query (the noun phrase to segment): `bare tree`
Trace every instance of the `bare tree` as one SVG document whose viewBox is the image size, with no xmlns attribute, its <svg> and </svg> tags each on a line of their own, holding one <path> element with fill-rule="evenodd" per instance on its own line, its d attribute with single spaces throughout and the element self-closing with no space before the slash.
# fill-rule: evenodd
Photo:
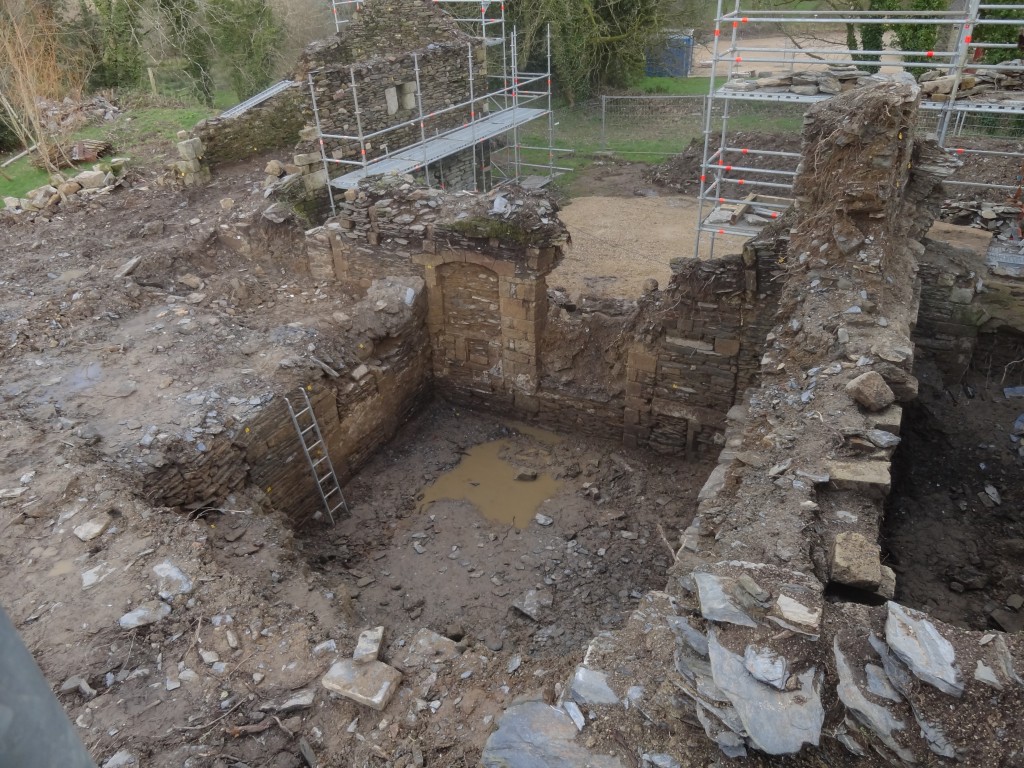
<svg viewBox="0 0 1024 768">
<path fill-rule="evenodd" d="M 26 149 L 37 146 L 46 166 L 55 171 L 50 158 L 51 137 L 47 133 L 40 102 L 45 99 L 59 99 L 71 92 L 80 93 L 84 75 L 68 66 L 63 46 L 60 26 L 47 5 L 41 0 L 6 0 L 0 7 L 0 110 Z"/>
</svg>

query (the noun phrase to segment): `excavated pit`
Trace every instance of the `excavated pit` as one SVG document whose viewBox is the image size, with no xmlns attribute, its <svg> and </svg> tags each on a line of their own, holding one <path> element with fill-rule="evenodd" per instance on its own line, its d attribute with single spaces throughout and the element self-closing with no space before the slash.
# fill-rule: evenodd
<svg viewBox="0 0 1024 768">
<path fill-rule="evenodd" d="M 921 382 L 920 396 L 903 411 L 902 442 L 894 456 L 892 493 L 887 501 L 883 540 L 888 563 L 897 573 L 896 600 L 955 625 L 973 629 L 995 628 L 1014 633 L 1024 628 L 1024 615 L 1016 613 L 1016 597 L 1024 593 L 1024 524 L 1020 512 L 1024 496 L 1019 437 L 1014 434 L 1014 423 L 1024 410 L 1024 400 L 1004 396 L 1004 389 L 1021 384 L 1019 371 L 1003 378 L 1003 363 L 993 368 L 993 358 L 1005 359 L 1020 342 L 1018 335 L 994 334 L 979 343 L 971 368 L 952 381 L 926 360 L 914 370 Z"/>
<path fill-rule="evenodd" d="M 391 638 L 405 637 L 424 626 L 453 638 L 556 663 L 573 655 L 601 630 L 618 629 L 646 591 L 661 588 L 674 557 L 670 542 L 690 523 L 697 493 L 711 467 L 605 442 L 560 434 L 461 409 L 436 399 L 345 486 L 352 512 L 333 526 L 308 526 L 297 533 L 296 546 L 323 583 L 344 599 L 355 602 L 366 626 L 383 625 Z"/>
</svg>

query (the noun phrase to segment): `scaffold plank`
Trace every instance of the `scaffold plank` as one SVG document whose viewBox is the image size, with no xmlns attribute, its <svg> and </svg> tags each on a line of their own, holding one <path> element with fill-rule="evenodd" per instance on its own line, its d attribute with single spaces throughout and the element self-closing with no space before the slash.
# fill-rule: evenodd
<svg viewBox="0 0 1024 768">
<path fill-rule="evenodd" d="M 547 109 L 513 107 L 489 115 L 472 123 L 417 143 L 384 157 L 368 162 L 367 166 L 348 173 L 331 180 L 331 186 L 337 189 L 348 189 L 356 187 L 360 180 L 372 176 L 410 173 L 471 147 L 475 144 L 503 133 L 548 114 Z"/>
<path fill-rule="evenodd" d="M 284 80 L 279 82 L 247 100 L 221 113 L 219 117 L 225 119 L 234 118 L 244 113 L 250 109 L 266 101 L 281 92 L 298 84 L 294 81 L 290 80 Z"/>
</svg>

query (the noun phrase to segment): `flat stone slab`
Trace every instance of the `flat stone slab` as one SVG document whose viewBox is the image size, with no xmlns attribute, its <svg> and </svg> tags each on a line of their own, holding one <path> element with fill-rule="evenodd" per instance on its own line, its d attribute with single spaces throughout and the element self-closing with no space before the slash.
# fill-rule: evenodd
<svg viewBox="0 0 1024 768">
<path fill-rule="evenodd" d="M 133 610 L 123 615 L 119 620 L 119 625 L 124 629 L 132 629 L 156 623 L 160 621 L 171 613 L 171 607 L 166 603 L 159 601 L 150 601 L 140 605 Z"/>
<path fill-rule="evenodd" d="M 827 464 L 826 469 L 835 487 L 842 490 L 852 490 L 862 492 L 877 498 L 883 498 L 888 495 L 891 486 L 890 465 L 888 461 L 858 461 L 854 462 L 831 462 Z"/>
<path fill-rule="evenodd" d="M 543 590 L 530 589 L 512 603 L 512 606 L 534 621 L 539 621 L 545 609 L 550 607 L 553 603 L 553 598 L 547 591 Z"/>
<path fill-rule="evenodd" d="M 890 749 L 906 762 L 915 762 L 914 754 L 898 742 L 893 733 L 906 730 L 906 723 L 893 715 L 887 707 L 873 702 L 866 697 L 858 685 L 852 668 L 840 648 L 838 639 L 834 637 L 833 646 L 839 680 L 837 691 L 841 701 L 854 718 L 871 731 Z"/>
<path fill-rule="evenodd" d="M 387 705 L 396 691 L 403 675 L 396 669 L 380 661 L 372 661 L 360 664 L 351 658 L 335 662 L 322 679 L 321 684 L 329 690 L 378 711 L 382 711 Z"/>
<path fill-rule="evenodd" d="M 709 634 L 709 652 L 714 682 L 730 701 L 741 721 L 751 745 L 768 754 L 777 755 L 798 753 L 805 744 L 818 746 L 824 719 L 824 710 L 820 697 L 821 678 L 814 666 L 796 674 L 797 686 L 792 691 L 779 691 L 753 677 L 745 667 L 743 657 L 733 653 L 720 644 L 717 637 L 718 632 L 713 630 Z"/>
<path fill-rule="evenodd" d="M 959 697 L 964 689 L 963 679 L 955 663 L 955 651 L 952 645 L 923 614 L 890 601 L 887 605 L 888 613 L 885 629 L 885 640 L 889 647 L 898 658 L 903 661 L 915 676 L 949 695 Z"/>
<path fill-rule="evenodd" d="M 606 675 L 599 671 L 590 669 L 582 665 L 577 667 L 570 688 L 570 694 L 576 702 L 592 706 L 601 705 L 619 705 L 619 699 L 607 683 Z"/>
<path fill-rule="evenodd" d="M 481 756 L 481 764 L 486 768 L 595 768 L 626 768 L 616 757 L 594 754 L 574 741 L 578 730 L 571 717 L 564 710 L 539 702 L 526 702 L 510 707 L 499 720 L 497 730 L 489 737 Z"/>
<path fill-rule="evenodd" d="M 693 577 L 697 587 L 702 616 L 707 620 L 734 624 L 749 627 L 757 627 L 758 623 L 741 607 L 732 593 L 736 580 L 710 573 L 695 571 Z"/>
<path fill-rule="evenodd" d="M 428 666 L 434 663 L 451 661 L 459 656 L 460 652 L 455 642 L 424 627 L 416 633 L 409 644 L 407 653 L 398 666 L 405 670 Z"/>
</svg>

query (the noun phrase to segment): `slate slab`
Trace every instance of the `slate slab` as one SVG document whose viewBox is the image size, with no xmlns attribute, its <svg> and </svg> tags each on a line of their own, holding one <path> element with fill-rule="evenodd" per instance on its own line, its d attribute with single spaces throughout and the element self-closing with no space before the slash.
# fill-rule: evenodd
<svg viewBox="0 0 1024 768">
<path fill-rule="evenodd" d="M 564 711 L 541 702 L 526 702 L 510 707 L 498 722 L 498 728 L 488 739 L 481 756 L 481 763 L 484 768 L 588 768 L 626 768 L 616 757 L 594 754 L 574 741 L 577 729 L 571 717 Z"/>
</svg>

